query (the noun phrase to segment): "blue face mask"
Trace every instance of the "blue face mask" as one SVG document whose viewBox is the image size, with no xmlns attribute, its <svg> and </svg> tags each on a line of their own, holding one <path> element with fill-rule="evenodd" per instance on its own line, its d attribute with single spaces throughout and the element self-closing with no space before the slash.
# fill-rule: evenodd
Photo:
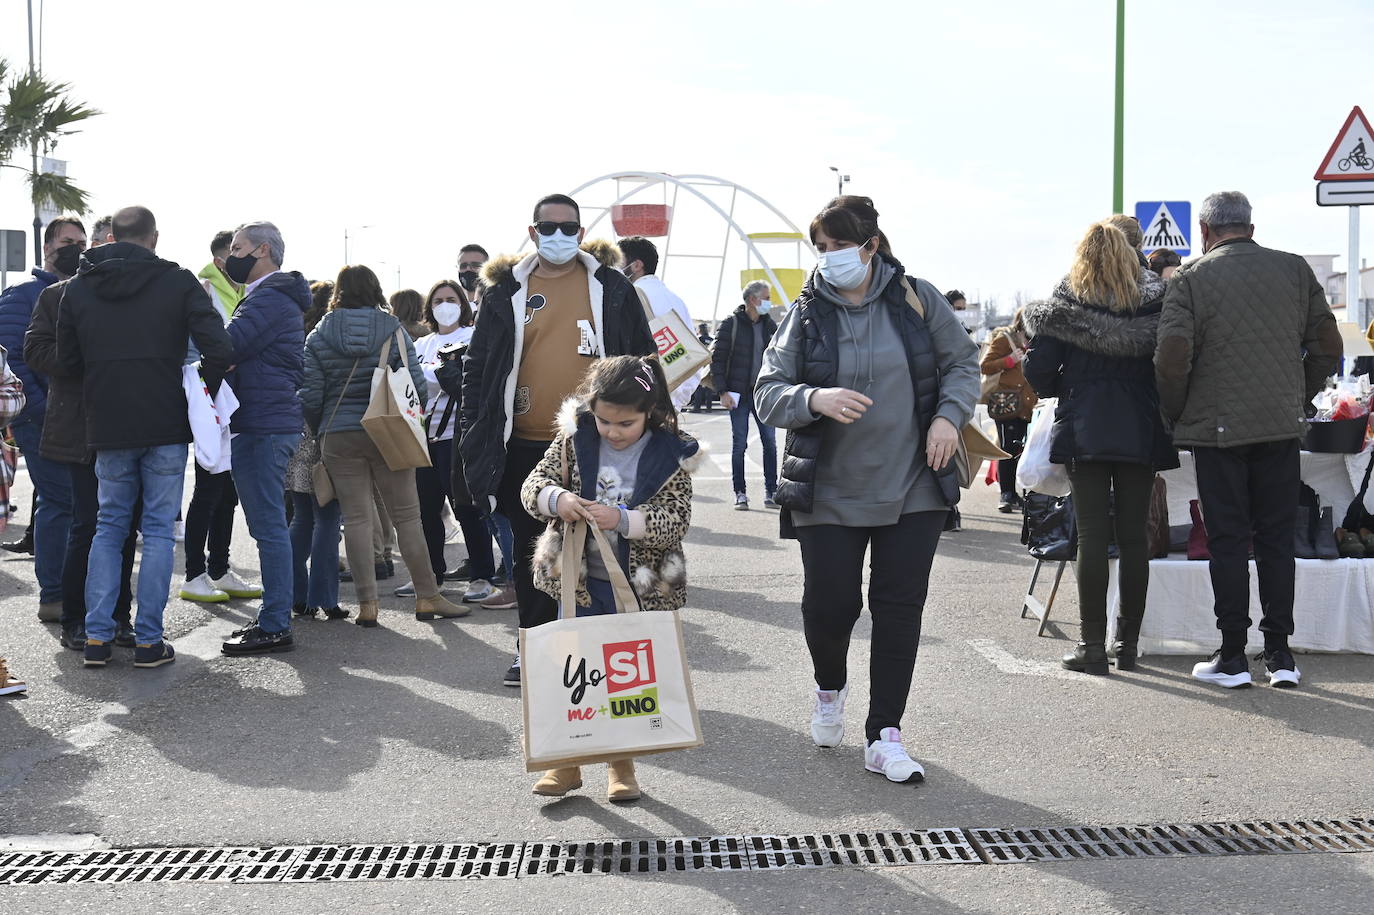
<svg viewBox="0 0 1374 915">
<path fill-rule="evenodd" d="M 579 242 L 576 235 L 569 236 L 560 231 L 556 231 L 550 236 L 538 235 L 537 242 L 539 255 L 551 264 L 560 265 L 567 263 L 579 252 Z"/>
<path fill-rule="evenodd" d="M 760 315 L 767 315 L 771 309 L 771 302 L 768 300 L 760 300 L 757 305 L 757 310 Z"/>
<path fill-rule="evenodd" d="M 845 291 L 855 289 L 862 285 L 869 269 L 869 263 L 863 261 L 860 255 L 863 246 L 855 246 L 842 249 L 819 253 L 818 268 L 823 278 L 837 289 Z"/>
</svg>

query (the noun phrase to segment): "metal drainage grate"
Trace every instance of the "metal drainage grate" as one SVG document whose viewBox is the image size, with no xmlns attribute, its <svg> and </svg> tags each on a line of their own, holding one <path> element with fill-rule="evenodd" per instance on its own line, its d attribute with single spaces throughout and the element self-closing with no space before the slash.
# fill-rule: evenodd
<svg viewBox="0 0 1374 915">
<path fill-rule="evenodd" d="M 786 836 L 746 836 L 752 869 L 809 868 L 836 866 L 903 866 L 928 863 L 982 863 L 977 851 L 966 839 L 962 830 L 942 829 L 938 830 L 815 834 Z"/>
<path fill-rule="evenodd" d="M 696 871 L 736 871 L 749 869 L 749 860 L 744 837 L 736 836 L 721 837 L 608 840 L 564 843 L 532 842 L 525 844 L 526 852 L 520 870 L 520 876 L 552 875 L 637 874 Z"/>
<path fill-rule="evenodd" d="M 524 843 L 485 844 L 310 846 L 299 849 L 283 882 L 314 882 L 380 880 L 510 878 L 515 877 Z"/>
<path fill-rule="evenodd" d="M 0 885 L 193 882 L 242 883 L 291 883 L 402 880 L 507 879 L 536 876 L 769 870 L 835 867 L 882 867 L 927 864 L 1000 864 L 1045 861 L 1132 859 L 1161 857 L 1374 852 L 1374 819 L 1355 818 L 1342 820 L 1282 821 L 1040 828 L 947 829 L 837 833 L 512 843 L 324 845 L 307 846 L 137 849 L 75 852 L 17 852 L 0 855 Z"/>
</svg>

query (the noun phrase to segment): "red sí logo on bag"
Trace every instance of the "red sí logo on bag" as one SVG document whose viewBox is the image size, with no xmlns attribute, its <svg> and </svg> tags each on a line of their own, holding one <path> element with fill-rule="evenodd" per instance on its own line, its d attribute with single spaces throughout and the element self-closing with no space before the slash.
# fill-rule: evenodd
<svg viewBox="0 0 1374 915">
<path fill-rule="evenodd" d="M 652 641 L 648 639 L 604 644 L 603 649 L 604 665 L 608 695 L 637 688 L 656 682 Z"/>
<path fill-rule="evenodd" d="M 679 340 L 676 335 L 669 327 L 665 326 L 654 334 L 654 338 L 657 346 L 657 350 L 660 355 L 667 352 L 679 344 Z"/>
</svg>

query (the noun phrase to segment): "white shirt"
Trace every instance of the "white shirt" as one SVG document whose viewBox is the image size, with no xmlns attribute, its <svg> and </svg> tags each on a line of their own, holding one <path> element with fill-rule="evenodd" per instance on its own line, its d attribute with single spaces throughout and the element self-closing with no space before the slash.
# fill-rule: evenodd
<svg viewBox="0 0 1374 915">
<path fill-rule="evenodd" d="M 689 310 L 684 300 L 667 288 L 665 284 L 656 275 L 646 274 L 634 281 L 635 287 L 644 293 L 648 299 L 655 317 L 660 317 L 671 311 L 679 315 L 689 331 L 693 331 L 694 327 Z M 692 395 L 700 383 L 700 373 L 683 381 L 672 393 L 672 402 L 680 411 L 691 399 Z"/>
<path fill-rule="evenodd" d="M 452 439 L 458 423 L 456 409 L 443 430 L 437 427 L 449 405 L 450 399 L 439 384 L 436 373 L 441 363 L 437 354 L 441 347 L 448 343 L 469 344 L 474 332 L 474 327 L 459 327 L 447 334 L 433 333 L 426 335 L 415 341 L 415 350 L 431 395 L 429 410 L 430 420 L 430 438 L 434 441 L 446 441 Z"/>
<path fill-rule="evenodd" d="M 267 278 L 282 271 L 280 269 L 276 269 L 245 286 L 244 297 L 245 299 L 254 292 L 259 285 Z"/>
</svg>

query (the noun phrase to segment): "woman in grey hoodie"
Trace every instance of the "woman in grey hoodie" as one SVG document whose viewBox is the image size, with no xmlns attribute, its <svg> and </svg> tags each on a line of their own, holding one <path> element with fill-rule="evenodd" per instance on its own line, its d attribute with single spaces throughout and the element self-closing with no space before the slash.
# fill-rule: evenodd
<svg viewBox="0 0 1374 915">
<path fill-rule="evenodd" d="M 820 255 L 819 266 L 780 325 L 765 355 L 754 395 L 763 421 L 788 431 L 777 501 L 783 509 L 783 533 L 800 541 L 805 577 L 802 613 L 817 685 L 811 731 L 817 746 L 836 747 L 843 737 L 849 639 L 862 607 L 862 570 L 865 553 L 871 551 L 870 609 L 873 619 L 870 708 L 866 723 L 865 768 L 896 782 L 921 781 L 925 771 L 902 747 L 900 726 L 911 684 L 931 566 L 941 532 L 959 494 L 952 459 L 961 430 L 973 414 L 980 387 L 977 349 L 940 292 L 927 281 L 907 277 L 878 227 L 877 214 L 868 198 L 840 197 L 813 219 L 809 234 Z"/>
</svg>

